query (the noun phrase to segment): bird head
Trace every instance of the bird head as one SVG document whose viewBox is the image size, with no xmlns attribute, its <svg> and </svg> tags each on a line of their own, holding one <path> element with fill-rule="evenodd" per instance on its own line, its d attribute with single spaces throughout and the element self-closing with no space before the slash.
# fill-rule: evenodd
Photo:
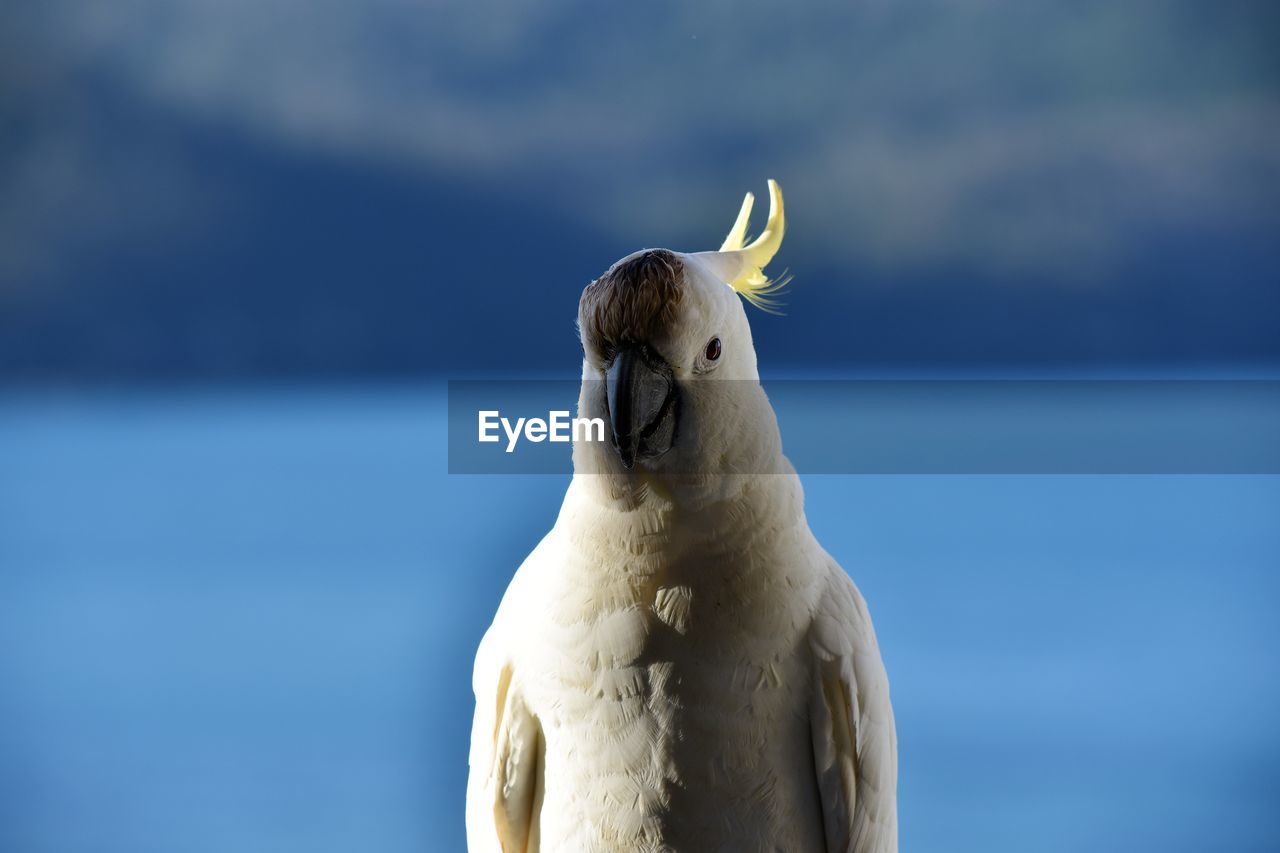
<svg viewBox="0 0 1280 853">
<path fill-rule="evenodd" d="M 584 353 L 582 413 L 606 419 L 611 429 L 611 447 L 623 469 L 680 470 L 686 473 L 717 473 L 737 467 L 734 460 L 757 443 L 755 418 L 765 435 L 776 443 L 776 423 L 759 387 L 756 357 L 743 299 L 767 311 L 775 308 L 773 296 L 786 281 L 770 280 L 763 271 L 779 248 L 785 228 L 782 196 L 777 183 L 769 180 L 770 212 L 764 231 L 749 243 L 746 234 L 754 198 L 748 192 L 731 231 L 718 252 L 679 253 L 665 249 L 646 249 L 619 260 L 584 290 L 580 301 L 578 322 Z"/>
</svg>

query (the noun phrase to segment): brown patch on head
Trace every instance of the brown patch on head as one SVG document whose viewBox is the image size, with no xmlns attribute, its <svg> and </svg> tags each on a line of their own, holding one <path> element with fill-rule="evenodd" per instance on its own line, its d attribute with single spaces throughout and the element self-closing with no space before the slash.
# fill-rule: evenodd
<svg viewBox="0 0 1280 853">
<path fill-rule="evenodd" d="M 616 264 L 583 291 L 579 308 L 579 325 L 584 346 L 588 350 L 605 356 L 620 344 L 648 342 L 673 320 L 682 295 L 683 266 L 679 258 L 668 250 L 657 249 L 646 251 Z"/>
</svg>

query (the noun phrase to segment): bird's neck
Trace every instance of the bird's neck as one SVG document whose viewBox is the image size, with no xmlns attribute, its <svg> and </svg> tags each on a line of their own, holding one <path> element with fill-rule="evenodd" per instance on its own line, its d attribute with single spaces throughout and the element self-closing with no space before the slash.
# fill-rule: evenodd
<svg viewBox="0 0 1280 853">
<path fill-rule="evenodd" d="M 761 539 L 779 536 L 795 527 L 806 525 L 803 510 L 803 491 L 798 478 L 787 463 L 787 474 L 721 475 L 697 478 L 697 482 L 677 482 L 640 475 L 622 478 L 599 475 L 577 475 L 572 482 L 561 513 L 573 515 L 573 526 L 592 540 L 591 546 L 607 553 L 651 555 L 657 563 L 701 558 L 712 562 L 731 562 L 756 547 Z"/>
</svg>

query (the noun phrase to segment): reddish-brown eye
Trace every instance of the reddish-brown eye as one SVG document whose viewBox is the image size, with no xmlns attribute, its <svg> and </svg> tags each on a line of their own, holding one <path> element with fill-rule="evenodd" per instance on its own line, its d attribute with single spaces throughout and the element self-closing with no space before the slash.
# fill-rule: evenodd
<svg viewBox="0 0 1280 853">
<path fill-rule="evenodd" d="M 716 337 L 711 340 L 707 345 L 705 351 L 705 358 L 709 361 L 715 361 L 719 359 L 721 355 L 722 346 L 720 338 Z"/>
</svg>

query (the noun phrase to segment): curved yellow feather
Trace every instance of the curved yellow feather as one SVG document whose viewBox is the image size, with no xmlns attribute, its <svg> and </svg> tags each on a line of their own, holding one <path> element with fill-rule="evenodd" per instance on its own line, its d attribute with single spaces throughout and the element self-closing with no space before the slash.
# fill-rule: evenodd
<svg viewBox="0 0 1280 853">
<path fill-rule="evenodd" d="M 746 232 L 754 202 L 754 193 L 746 192 L 744 199 L 734 224 L 728 235 L 718 250 L 722 252 L 742 249 L 746 239 Z"/>
<path fill-rule="evenodd" d="M 768 179 L 770 206 L 766 227 L 755 240 L 744 246 L 749 219 L 754 201 L 753 193 L 748 192 L 733 226 L 718 253 L 736 261 L 736 274 L 725 283 L 759 309 L 777 313 L 778 302 L 773 298 L 791 279 L 786 275 L 771 280 L 764 273 L 764 269 L 777 253 L 785 233 L 785 214 L 782 194 L 777 181 Z"/>
</svg>

